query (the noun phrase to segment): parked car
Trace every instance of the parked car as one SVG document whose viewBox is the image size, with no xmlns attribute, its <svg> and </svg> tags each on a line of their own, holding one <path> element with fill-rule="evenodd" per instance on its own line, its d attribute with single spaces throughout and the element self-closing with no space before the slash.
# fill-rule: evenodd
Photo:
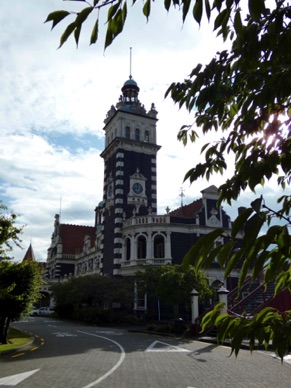
<svg viewBox="0 0 291 388">
<path fill-rule="evenodd" d="M 54 311 L 54 309 L 50 307 L 41 307 L 39 308 L 34 310 L 30 312 L 30 316 L 36 316 L 51 315 Z"/>
</svg>

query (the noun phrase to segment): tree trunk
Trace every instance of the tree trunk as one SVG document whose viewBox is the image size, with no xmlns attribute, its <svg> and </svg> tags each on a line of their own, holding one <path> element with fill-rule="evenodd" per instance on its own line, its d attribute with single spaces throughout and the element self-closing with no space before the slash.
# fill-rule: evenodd
<svg viewBox="0 0 291 388">
<path fill-rule="evenodd" d="M 0 317 L 0 343 L 3 344 L 7 344 L 8 342 L 7 338 L 10 322 L 10 318 L 8 317 Z"/>
</svg>

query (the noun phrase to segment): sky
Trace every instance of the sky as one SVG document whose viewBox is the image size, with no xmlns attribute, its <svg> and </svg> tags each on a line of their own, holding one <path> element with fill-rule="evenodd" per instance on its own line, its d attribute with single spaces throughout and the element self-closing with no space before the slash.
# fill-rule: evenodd
<svg viewBox="0 0 291 388">
<path fill-rule="evenodd" d="M 158 154 L 158 214 L 164 214 L 167 205 L 172 211 L 181 205 L 181 187 L 184 191 L 184 205 L 202 196 L 200 191 L 211 185 L 219 186 L 231 173 L 231 169 L 223 176 L 214 176 L 209 182 L 201 180 L 190 185 L 183 182 L 184 174 L 200 160 L 200 146 L 214 137 L 202 137 L 197 144 L 184 147 L 177 139 L 178 130 L 183 124 L 193 124 L 193 115 L 177 107 L 170 98 L 165 98 L 165 92 L 171 83 L 183 81 L 198 63 L 206 64 L 222 46 L 222 42 L 212 32 L 210 26 L 205 23 L 200 27 L 193 21 L 191 14 L 183 26 L 180 12 L 172 10 L 169 14 L 158 1 L 152 5 L 152 15 L 147 23 L 141 11 L 141 1 L 133 7 L 129 7 L 126 25 L 121 35 L 104 52 L 105 20 L 106 12 L 101 13 L 100 36 L 96 45 L 89 45 L 90 33 L 95 20 L 89 18 L 82 31 L 78 49 L 72 36 L 59 50 L 59 38 L 69 22 L 63 21 L 51 32 L 51 23 L 44 23 L 49 13 L 61 9 L 76 11 L 83 8 L 83 3 L 55 0 L 28 0 L 11 4 L 11 0 L 1 0 L 0 15 L 0 134 L 0 198 L 3 204 L 18 215 L 17 223 L 25 226 L 21 236 L 23 249 L 15 247 L 12 255 L 16 261 L 21 261 L 31 242 L 37 261 L 45 261 L 53 230 L 54 214 L 61 213 L 61 222 L 94 226 L 94 208 L 102 200 L 103 186 L 103 159 L 99 156 L 104 148 L 104 120 L 110 107 L 118 102 L 122 87 L 130 74 L 130 47 L 132 47 L 131 73 L 140 88 L 139 98 L 148 110 L 153 102 L 158 112 L 157 143 L 162 146 Z M 254 196 L 246 191 L 233 206 L 223 207 L 234 220 L 239 205 L 248 206 Z M 276 185 L 270 184 L 263 189 L 264 196 L 272 204 L 277 195 Z M 230 159 L 229 166 L 233 165 Z"/>
</svg>

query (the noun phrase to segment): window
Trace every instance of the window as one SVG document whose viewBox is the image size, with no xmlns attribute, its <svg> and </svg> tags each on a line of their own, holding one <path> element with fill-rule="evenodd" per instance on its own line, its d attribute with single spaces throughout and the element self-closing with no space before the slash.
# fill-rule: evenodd
<svg viewBox="0 0 291 388">
<path fill-rule="evenodd" d="M 162 235 L 156 235 L 154 239 L 154 257 L 157 258 L 163 258 L 165 257 L 164 244 L 164 239 Z"/>
<path fill-rule="evenodd" d="M 131 254 L 131 247 L 130 240 L 128 237 L 126 240 L 126 254 L 125 256 L 126 260 L 130 260 Z"/>
<path fill-rule="evenodd" d="M 128 139 L 130 139 L 130 127 L 128 126 L 126 126 L 125 131 L 125 137 Z"/>
<path fill-rule="evenodd" d="M 146 130 L 144 134 L 144 141 L 148 143 L 149 141 L 149 131 Z"/>
<path fill-rule="evenodd" d="M 135 130 L 135 139 L 136 141 L 140 141 L 140 131 L 137 127 Z"/>
<path fill-rule="evenodd" d="M 143 236 L 139 236 L 137 240 L 137 258 L 140 259 L 146 258 L 146 238 Z"/>
</svg>

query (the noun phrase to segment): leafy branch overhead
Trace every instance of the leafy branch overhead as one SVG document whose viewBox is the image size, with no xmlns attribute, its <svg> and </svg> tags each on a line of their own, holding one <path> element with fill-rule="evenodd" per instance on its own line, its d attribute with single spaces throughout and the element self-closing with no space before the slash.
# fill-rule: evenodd
<svg viewBox="0 0 291 388">
<path fill-rule="evenodd" d="M 192 73 L 181 82 L 173 82 L 165 93 L 180 107 L 185 107 L 193 117 L 193 125 L 183 125 L 178 134 L 178 138 L 183 144 L 194 143 L 199 136 L 211 133 L 213 140 L 202 147 L 200 162 L 186 173 L 184 179 L 193 182 L 201 178 L 210 179 L 217 172 L 223 176 L 229 165 L 229 156 L 233 159 L 231 177 L 221 184 L 219 206 L 224 200 L 231 205 L 247 188 L 254 192 L 270 180 L 276 190 L 280 190 L 277 200 L 278 208 L 274 210 L 259 198 L 234 221 L 231 233 L 219 228 L 199 240 L 186 256 L 184 262 L 185 266 L 192 264 L 196 271 L 209 266 L 213 259 L 217 258 L 226 278 L 238 263 L 242 264 L 239 285 L 241 286 L 249 273 L 254 277 L 263 271 L 266 284 L 272 280 L 276 281 L 275 294 L 284 289 L 291 291 L 290 247 L 291 239 L 289 235 L 291 199 L 289 188 L 291 179 L 291 52 L 291 6 L 287 0 L 255 0 L 251 1 L 233 0 L 163 0 L 166 13 L 173 9 L 181 14 L 182 22 L 191 17 L 194 23 L 208 22 L 217 37 L 227 44 L 224 49 L 217 53 L 208 64 L 194 63 Z M 233 350 L 237 353 L 244 336 L 248 336 L 251 342 L 256 339 L 261 343 L 268 342 L 271 337 L 275 351 L 281 356 L 289 351 L 291 346 L 284 333 L 290 334 L 290 311 L 283 314 L 270 310 L 257 314 L 248 321 L 222 315 L 215 310 L 205 318 L 203 325 L 209 320 L 219 326 L 219 338 L 230 337 L 233 342 Z M 57 11 L 50 14 L 46 21 L 52 23 L 52 29 L 60 22 L 70 17 L 75 19 L 65 30 L 61 37 L 61 47 L 72 33 L 78 46 L 82 26 L 89 16 L 95 16 L 90 43 L 97 43 L 100 13 L 107 10 L 105 49 L 122 31 L 130 10 L 138 1 L 115 0 L 111 1 L 96 1 L 91 2 L 83 1 L 85 7 L 79 12 Z M 142 11 L 147 21 L 153 11 L 154 0 L 144 0 Z M 238 233 L 243 234 L 243 246 L 237 249 L 236 238 Z M 215 246 L 215 241 L 222 236 L 226 237 L 224 245 Z"/>
</svg>

